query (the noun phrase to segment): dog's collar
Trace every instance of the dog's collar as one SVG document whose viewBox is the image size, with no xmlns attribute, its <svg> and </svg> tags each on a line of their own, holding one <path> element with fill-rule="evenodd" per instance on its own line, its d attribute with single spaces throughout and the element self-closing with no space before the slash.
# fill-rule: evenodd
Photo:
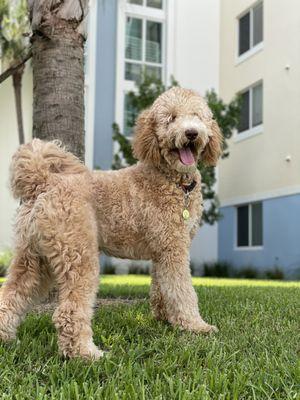
<svg viewBox="0 0 300 400">
<path fill-rule="evenodd" d="M 190 201 L 190 194 L 194 189 L 196 186 L 197 182 L 198 181 L 194 180 L 189 184 L 185 184 L 183 183 L 177 184 L 177 187 L 181 189 L 183 191 L 184 195 L 184 205 L 182 213 L 182 218 L 183 216 L 184 221 L 188 221 L 190 217 L 190 213 L 188 209 Z"/>
<path fill-rule="evenodd" d="M 192 192 L 196 186 L 197 184 L 196 180 L 193 180 L 189 185 L 183 184 L 178 184 L 177 186 L 182 189 L 185 194 L 188 194 Z"/>
</svg>

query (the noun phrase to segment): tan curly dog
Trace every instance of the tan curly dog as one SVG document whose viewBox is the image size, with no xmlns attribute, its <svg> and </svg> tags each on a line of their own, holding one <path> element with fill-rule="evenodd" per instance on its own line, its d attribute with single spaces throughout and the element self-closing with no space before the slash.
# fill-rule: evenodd
<svg viewBox="0 0 300 400">
<path fill-rule="evenodd" d="M 154 316 L 188 331 L 209 332 L 217 329 L 206 323 L 199 314 L 196 294 L 192 285 L 189 264 L 189 250 L 192 239 L 199 225 L 202 211 L 201 178 L 196 166 L 200 159 L 208 165 L 215 165 L 221 152 L 222 136 L 209 108 L 204 99 L 193 91 L 180 88 L 172 88 L 161 95 L 150 108 L 141 113 L 136 124 L 133 145 L 134 155 L 139 161 L 136 165 L 116 171 L 104 171 L 90 172 L 78 159 L 55 142 L 46 143 L 37 139 L 20 147 L 13 157 L 11 168 L 11 186 L 14 197 L 21 199 L 15 226 L 16 236 L 15 256 L 11 264 L 6 282 L 0 292 L 0 339 L 5 340 L 14 339 L 20 321 L 33 303 L 48 293 L 53 284 L 58 288 L 58 305 L 52 317 L 58 332 L 59 349 L 67 357 L 81 356 L 97 359 L 103 354 L 93 343 L 91 321 L 98 284 L 99 264 L 99 252 L 122 258 L 153 260 L 150 300 Z"/>
</svg>

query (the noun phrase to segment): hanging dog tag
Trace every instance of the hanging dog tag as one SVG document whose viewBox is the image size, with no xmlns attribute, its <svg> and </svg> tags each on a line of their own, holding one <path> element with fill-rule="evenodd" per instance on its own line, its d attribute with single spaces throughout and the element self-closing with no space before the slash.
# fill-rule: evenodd
<svg viewBox="0 0 300 400">
<path fill-rule="evenodd" d="M 190 214 L 188 210 L 186 209 L 184 209 L 182 215 L 184 220 L 188 220 L 190 216 Z"/>
</svg>

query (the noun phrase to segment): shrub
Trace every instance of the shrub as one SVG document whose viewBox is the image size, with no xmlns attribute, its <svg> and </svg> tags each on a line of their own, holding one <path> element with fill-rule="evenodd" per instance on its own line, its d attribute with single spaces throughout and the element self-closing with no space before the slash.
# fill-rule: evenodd
<svg viewBox="0 0 300 400">
<path fill-rule="evenodd" d="M 145 275 L 149 275 L 150 273 L 150 269 L 148 263 L 147 265 L 141 264 L 131 264 L 129 267 L 128 274 Z"/>
<path fill-rule="evenodd" d="M 1 264 L 0 265 L 0 277 L 4 277 L 5 276 L 7 271 L 7 267 Z"/>
<path fill-rule="evenodd" d="M 228 262 L 223 262 L 221 261 L 217 262 L 203 263 L 203 276 L 212 277 L 227 277 L 231 276 L 232 267 L 231 266 Z"/>
<path fill-rule="evenodd" d="M 0 277 L 4 277 L 5 276 L 10 263 L 12 258 L 12 253 L 10 250 L 6 250 L 1 252 L 0 253 Z"/>
<path fill-rule="evenodd" d="M 272 270 L 268 270 L 264 273 L 260 273 L 258 269 L 251 265 L 237 269 L 232 266 L 229 262 L 223 261 L 204 263 L 202 268 L 203 270 L 203 276 L 210 277 L 231 277 L 245 279 L 255 279 L 259 278 L 274 279 L 284 279 L 284 273 L 278 267 Z M 194 265 L 191 265 L 192 274 L 194 274 L 196 269 Z"/>
<path fill-rule="evenodd" d="M 244 267 L 244 268 L 237 271 L 235 271 L 235 277 L 240 278 L 250 279 L 254 279 L 258 278 L 258 272 L 256 268 L 251 266 L 247 266 L 249 267 Z"/>
<path fill-rule="evenodd" d="M 280 268 L 276 267 L 275 268 L 268 270 L 265 271 L 265 276 L 267 279 L 276 280 L 283 280 L 284 278 L 284 273 Z"/>
<path fill-rule="evenodd" d="M 196 268 L 193 262 L 190 262 L 190 267 L 191 275 L 194 276 L 195 276 Z"/>
<path fill-rule="evenodd" d="M 100 267 L 101 274 L 105 274 L 114 275 L 116 274 L 116 267 L 113 265 L 109 263 L 105 263 L 101 269 Z"/>
</svg>

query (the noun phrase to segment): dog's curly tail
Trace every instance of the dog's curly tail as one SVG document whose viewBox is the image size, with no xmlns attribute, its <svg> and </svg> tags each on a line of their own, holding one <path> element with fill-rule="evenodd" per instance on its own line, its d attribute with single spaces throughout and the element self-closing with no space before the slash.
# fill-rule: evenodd
<svg viewBox="0 0 300 400">
<path fill-rule="evenodd" d="M 15 198 L 20 198 L 24 200 L 36 197 L 45 190 L 51 174 L 77 174 L 87 172 L 87 168 L 72 154 L 64 149 L 59 141 L 45 142 L 35 138 L 31 143 L 21 145 L 13 156 L 10 168 L 10 184 L 12 193 Z"/>
</svg>

